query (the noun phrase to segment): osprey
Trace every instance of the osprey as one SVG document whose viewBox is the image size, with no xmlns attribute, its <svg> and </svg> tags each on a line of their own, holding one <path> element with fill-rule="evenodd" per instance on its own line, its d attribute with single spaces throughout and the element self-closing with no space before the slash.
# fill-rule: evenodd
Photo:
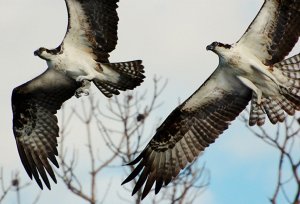
<svg viewBox="0 0 300 204">
<path fill-rule="evenodd" d="M 43 188 L 42 182 L 40 176 L 50 190 L 50 184 L 47 176 L 47 172 L 56 184 L 56 178 L 49 160 L 57 167 L 59 166 L 55 156 L 58 156 L 57 147 L 57 138 L 60 132 L 57 123 L 56 111 L 61 107 L 62 103 L 70 98 L 75 94 L 79 98 L 82 94 L 87 95 L 90 82 L 93 82 L 96 86 L 105 96 L 110 97 L 114 94 L 119 94 L 119 90 L 133 89 L 144 81 L 143 68 L 140 60 L 117 63 L 110 63 L 108 59 L 110 52 L 114 50 L 117 42 L 117 31 L 118 17 L 116 9 L 118 0 L 65 0 L 68 12 L 68 28 L 62 44 L 54 49 L 40 48 L 33 53 L 46 61 L 49 68 L 39 76 L 20 86 L 14 89 L 12 93 L 13 129 L 19 154 L 24 167 L 30 178 L 34 177 L 41 189 Z"/>
<path fill-rule="evenodd" d="M 133 171 L 122 184 L 129 182 L 140 174 L 132 193 L 133 195 L 144 186 L 142 194 L 142 199 L 148 194 L 155 182 L 155 193 L 157 194 L 163 185 L 167 185 L 184 168 L 191 162 L 222 133 L 247 105 L 251 101 L 249 125 L 264 125 L 266 114 L 272 123 L 282 122 L 285 118 L 285 113 L 292 116 L 296 110 L 300 110 L 300 54 L 284 60 L 298 40 L 300 32 L 300 0 L 265 0 L 262 8 L 245 33 L 236 43 L 230 45 L 217 42 L 208 45 L 206 49 L 215 52 L 219 57 L 219 65 L 213 73 L 197 91 L 171 113 L 157 130 L 155 135 L 137 158 L 128 165 L 138 164 Z"/>
</svg>

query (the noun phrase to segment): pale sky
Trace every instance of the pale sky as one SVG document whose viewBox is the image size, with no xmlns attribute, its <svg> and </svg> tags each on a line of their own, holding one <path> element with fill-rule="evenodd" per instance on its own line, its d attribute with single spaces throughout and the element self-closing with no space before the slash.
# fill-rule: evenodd
<svg viewBox="0 0 300 204">
<path fill-rule="evenodd" d="M 177 106 L 179 97 L 182 102 L 197 89 L 216 68 L 218 61 L 217 55 L 204 49 L 207 45 L 214 41 L 233 43 L 239 39 L 257 13 L 264 0 L 127 0 L 119 2 L 119 40 L 116 49 L 111 55 L 112 62 L 142 59 L 144 64 L 147 77 L 144 84 L 136 90 L 151 89 L 151 81 L 154 75 L 168 79 L 168 85 L 161 98 L 164 103 L 154 117 L 164 119 Z M 67 23 L 67 15 L 64 0 L 0 0 L 0 28 L 1 32 L 0 67 L 3 72 L 0 89 L 1 104 L 0 109 L 2 115 L 0 125 L 2 136 L 0 146 L 0 166 L 4 167 L 7 176 L 10 177 L 10 171 L 18 169 L 24 182 L 29 180 L 20 161 L 15 144 L 11 126 L 12 117 L 10 99 L 12 89 L 45 71 L 46 63 L 38 57 L 33 56 L 33 51 L 42 46 L 49 48 L 57 47 L 65 34 Z M 272 194 L 274 189 L 276 160 L 277 156 L 273 150 L 250 134 L 240 122 L 235 122 L 216 142 L 207 149 L 200 162 L 205 162 L 207 167 L 211 172 L 211 184 L 198 200 L 206 204 L 229 203 L 233 204 L 268 203 L 268 197 Z M 68 193 L 60 180 L 58 185 L 52 184 L 52 191 L 44 190 L 39 203 L 84 203 L 74 196 Z M 22 195 L 25 199 L 23 203 L 32 203 L 31 194 L 36 192 L 37 186 L 33 180 L 31 188 Z M 113 188 L 121 192 L 123 187 L 119 185 L 126 175 L 115 174 L 113 181 Z M 103 175 L 99 179 L 99 193 L 108 183 L 107 175 Z M 15 203 L 15 195 L 10 195 L 4 203 Z M 107 199 L 108 203 L 115 201 L 115 196 L 112 192 Z M 291 54 L 299 53 L 300 49 L 299 42 Z M 75 140 L 85 142 L 79 136 L 73 135 Z M 124 191 L 121 195 L 128 194 L 130 200 L 130 192 Z M 78 162 L 84 166 L 84 160 Z M 95 88 L 91 92 L 98 92 Z"/>
</svg>

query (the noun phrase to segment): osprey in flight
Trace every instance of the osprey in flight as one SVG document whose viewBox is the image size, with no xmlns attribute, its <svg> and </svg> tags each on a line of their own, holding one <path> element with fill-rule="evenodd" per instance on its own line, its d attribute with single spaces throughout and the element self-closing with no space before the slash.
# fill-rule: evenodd
<svg viewBox="0 0 300 204">
<path fill-rule="evenodd" d="M 123 184 L 130 181 L 139 175 L 137 182 L 133 190 L 132 195 L 143 187 L 142 199 L 148 194 L 155 182 L 155 194 L 159 192 L 162 186 L 167 184 L 179 174 L 180 170 L 184 168 L 191 162 L 222 133 L 247 105 L 251 101 L 249 125 L 264 125 L 266 115 L 273 124 L 284 121 L 286 114 L 293 115 L 296 110 L 300 110 L 300 54 L 284 60 L 285 56 L 290 52 L 298 40 L 300 33 L 300 0 L 265 0 L 260 11 L 243 36 L 235 43 L 230 45 L 217 42 L 208 45 L 206 49 L 215 52 L 219 57 L 219 65 L 215 71 L 197 91 L 171 113 L 157 130 L 155 135 L 137 158 L 128 165 L 137 165 L 133 171 L 125 180 Z"/>
<path fill-rule="evenodd" d="M 117 63 L 110 63 L 108 59 L 110 52 L 114 50 L 117 42 L 117 32 L 118 16 L 116 11 L 118 0 L 65 0 L 68 12 L 68 28 L 63 41 L 59 47 L 51 50 L 44 48 L 39 48 L 34 54 L 45 60 L 48 65 L 48 69 L 39 76 L 20 86 L 14 89 L 12 93 L 13 125 L 13 129 L 19 154 L 22 162 L 30 178 L 34 177 L 40 188 L 43 188 L 42 182 L 40 176 L 50 190 L 50 184 L 47 176 L 47 172 L 56 184 L 56 178 L 48 160 L 49 160 L 58 168 L 58 163 L 55 156 L 58 156 L 57 147 L 57 140 L 59 129 L 57 122 L 56 111 L 61 108 L 62 103 L 72 97 L 74 94 L 79 97 L 83 94 L 88 94 L 88 90 L 91 80 L 96 86 L 105 96 L 110 97 L 114 94 L 119 94 L 119 90 L 133 89 L 144 81 L 143 68 L 141 60 Z"/>
</svg>

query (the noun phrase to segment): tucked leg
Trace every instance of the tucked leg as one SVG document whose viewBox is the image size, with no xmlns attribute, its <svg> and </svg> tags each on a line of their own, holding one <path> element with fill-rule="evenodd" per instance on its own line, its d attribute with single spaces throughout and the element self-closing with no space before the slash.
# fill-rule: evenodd
<svg viewBox="0 0 300 204">
<path fill-rule="evenodd" d="M 244 77 L 240 76 L 238 76 L 238 77 L 242 83 L 252 90 L 253 91 L 254 91 L 257 97 L 257 104 L 260 105 L 262 101 L 262 91 L 257 87 L 248 79 Z"/>
<path fill-rule="evenodd" d="M 87 80 L 82 80 L 81 83 L 82 81 L 82 86 L 76 90 L 75 95 L 77 98 L 78 98 L 84 95 L 85 96 L 89 95 L 89 89 L 91 85 L 91 82 Z"/>
</svg>

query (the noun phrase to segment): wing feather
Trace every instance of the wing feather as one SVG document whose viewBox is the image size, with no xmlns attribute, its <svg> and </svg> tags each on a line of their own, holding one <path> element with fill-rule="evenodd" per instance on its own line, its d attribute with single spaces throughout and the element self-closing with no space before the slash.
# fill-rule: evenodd
<svg viewBox="0 0 300 204">
<path fill-rule="evenodd" d="M 142 198 L 146 197 L 150 191 L 152 186 L 153 186 L 153 185 L 155 181 L 156 176 L 156 172 L 150 172 L 150 173 L 146 182 L 146 184 L 144 190 L 142 194 Z"/>
<path fill-rule="evenodd" d="M 253 21 L 250 25 L 245 33 L 238 42 L 238 43 L 248 47 L 266 65 L 272 65 L 284 59 L 292 49 L 298 40 L 300 33 L 300 0 L 265 0 L 265 1 L 259 12 Z"/>
<path fill-rule="evenodd" d="M 164 183 L 165 186 L 175 177 L 179 174 L 180 170 L 184 168 L 196 158 L 208 146 L 229 126 L 230 121 L 234 120 L 247 105 L 251 97 L 251 91 L 242 84 L 232 75 L 220 67 L 212 75 L 193 95 L 171 113 L 158 129 L 154 136 L 142 152 L 131 164 L 140 163 L 122 184 L 126 183 L 133 179 L 141 172 L 143 173 L 138 180 L 138 186 L 136 185 L 134 189 L 134 193 L 141 189 L 145 183 L 142 199 L 148 194 L 156 179 L 155 189 L 155 193 L 158 193 Z M 154 159 L 148 157 L 150 149 L 151 155 Z M 151 167 L 149 172 L 149 165 Z"/>
<path fill-rule="evenodd" d="M 173 148 L 171 151 L 171 165 L 174 167 L 170 170 L 172 170 L 172 175 L 173 177 L 177 175 L 178 174 L 180 170 L 179 163 L 176 151 L 176 148 Z"/>
<path fill-rule="evenodd" d="M 109 53 L 115 49 L 117 42 L 118 38 L 117 34 L 118 24 L 119 18 L 116 10 L 118 7 L 118 0 L 65 0 L 67 7 L 69 20 L 68 23 L 68 28 L 63 44 L 64 47 L 77 45 L 75 46 L 80 49 L 94 53 L 98 61 L 103 62 L 108 62 Z"/>
<path fill-rule="evenodd" d="M 180 168 L 181 168 L 180 170 L 184 168 L 187 165 L 188 161 L 186 156 L 185 155 L 184 153 L 183 155 L 183 150 L 182 146 L 180 142 L 177 142 L 176 147 L 173 149 L 176 149 L 176 153 L 179 163 Z M 173 174 L 173 177 L 176 177 L 176 175 L 174 176 Z"/>
<path fill-rule="evenodd" d="M 56 114 L 57 110 L 61 107 L 62 103 L 74 95 L 75 91 L 79 86 L 76 81 L 59 72 L 49 68 L 47 71 L 34 79 L 14 89 L 12 95 L 13 123 L 13 130 L 19 154 L 24 167 L 30 178 L 34 177 L 39 186 L 43 188 L 40 176 L 48 188 L 50 189 L 50 183 L 47 176 L 47 172 L 55 183 L 56 181 L 55 175 L 48 159 L 58 168 L 58 163 L 55 157 L 58 153 L 57 148 L 57 139 L 59 131 Z"/>
</svg>

